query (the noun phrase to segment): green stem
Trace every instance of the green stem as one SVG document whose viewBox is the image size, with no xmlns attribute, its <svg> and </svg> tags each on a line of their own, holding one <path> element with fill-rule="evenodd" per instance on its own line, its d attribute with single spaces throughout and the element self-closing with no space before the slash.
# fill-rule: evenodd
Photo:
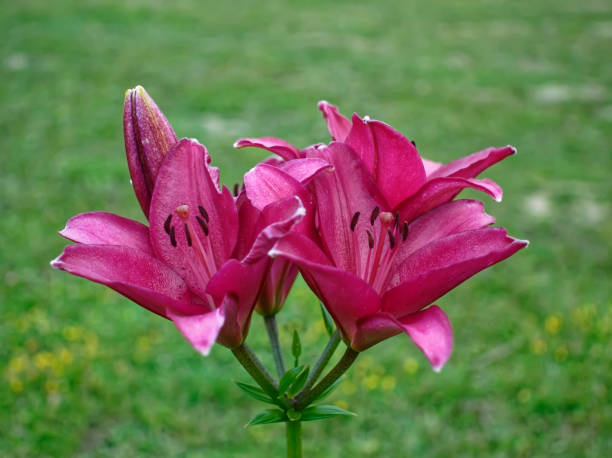
<svg viewBox="0 0 612 458">
<path fill-rule="evenodd" d="M 285 371 L 284 361 L 280 344 L 278 330 L 275 315 L 264 315 L 264 320 L 269 339 L 276 368 L 279 379 L 284 375 Z"/>
<path fill-rule="evenodd" d="M 341 339 L 338 330 L 336 330 L 329 341 L 309 375 L 302 390 L 301 390 L 300 394 L 308 391 L 315 383 L 333 355 L 338 346 Z"/>
<path fill-rule="evenodd" d="M 302 458 L 301 430 L 301 421 L 287 421 L 286 426 L 287 458 Z"/>
<path fill-rule="evenodd" d="M 245 369 L 267 394 L 273 399 L 275 399 L 278 393 L 278 387 L 276 382 L 246 343 L 242 343 L 240 346 L 236 347 L 231 350 L 234 355 Z"/>
<path fill-rule="evenodd" d="M 340 360 L 328 374 L 310 391 L 301 393 L 296 397 L 295 410 L 301 410 L 311 403 L 337 380 L 353 363 L 359 354 L 360 353 L 348 347 Z"/>
</svg>

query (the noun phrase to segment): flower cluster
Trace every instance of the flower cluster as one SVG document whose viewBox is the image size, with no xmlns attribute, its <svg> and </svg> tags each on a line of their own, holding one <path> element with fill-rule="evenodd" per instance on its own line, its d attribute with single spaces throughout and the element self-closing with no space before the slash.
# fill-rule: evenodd
<svg viewBox="0 0 612 458">
<path fill-rule="evenodd" d="M 72 242 L 51 266 L 105 285 L 160 316 L 169 319 L 196 349 L 206 355 L 215 342 L 234 349 L 244 344 L 253 310 L 270 317 L 279 312 L 299 271 L 329 312 L 345 344 L 356 353 L 404 331 L 438 371 L 451 355 L 452 330 L 445 312 L 433 302 L 471 276 L 526 247 L 527 242 L 513 238 L 502 228 L 490 227 L 494 221 L 478 200 L 454 199 L 464 188 L 473 188 L 501 201 L 502 190 L 493 180 L 476 178 L 483 170 L 516 152 L 513 147 L 489 148 L 443 165 L 421 158 L 414 143 L 385 123 L 355 115 L 347 120 L 331 103 L 319 103 L 333 141 L 300 148 L 275 137 L 239 139 L 234 146 L 263 148 L 277 154 L 245 173 L 243 186 L 231 192 L 219 184 L 219 172 L 205 147 L 192 139 L 178 139 L 166 118 L 142 86 L 126 93 L 124 116 L 125 147 L 132 184 L 148 225 L 106 212 L 83 213 L 70 219 L 60 234 Z"/>
</svg>

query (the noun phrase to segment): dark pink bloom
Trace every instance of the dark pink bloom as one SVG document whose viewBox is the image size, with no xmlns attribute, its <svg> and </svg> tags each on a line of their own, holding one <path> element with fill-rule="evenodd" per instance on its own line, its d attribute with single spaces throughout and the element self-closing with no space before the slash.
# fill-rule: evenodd
<svg viewBox="0 0 612 458">
<path fill-rule="evenodd" d="M 61 234 L 78 244 L 66 247 L 63 253 L 51 263 L 54 267 L 108 286 L 153 312 L 170 319 L 199 352 L 207 354 L 215 340 L 230 348 L 240 345 L 245 338 L 262 283 L 271 263 L 267 254 L 274 243 L 289 232 L 302 218 L 305 211 L 298 197 L 285 195 L 257 209 L 247 200 L 244 192 L 236 200 L 225 187 L 220 189 L 218 169 L 209 166 L 210 158 L 205 148 L 194 140 L 183 139 L 170 149 L 159 168 L 151 201 L 148 228 L 140 223 L 108 213 L 97 212 L 78 215 L 70 220 Z"/>
<path fill-rule="evenodd" d="M 489 180 L 475 178 L 487 167 L 515 152 L 512 147 L 491 148 L 445 165 L 421 159 L 413 143 L 386 124 L 356 116 L 350 121 L 340 115 L 335 107 L 323 102 L 319 106 L 327 120 L 330 133 L 336 141 L 327 146 L 319 145 L 300 151 L 283 143 L 283 151 L 294 151 L 293 157 L 321 158 L 333 166 L 334 173 L 320 173 L 312 181 L 311 186 L 316 202 L 317 237 L 311 237 L 295 232 L 278 241 L 270 254 L 297 263 L 307 282 L 329 310 L 347 344 L 358 352 L 400 332 L 406 332 L 428 358 L 435 369 L 439 370 L 450 356 L 452 345 L 452 331 L 446 314 L 432 302 L 474 274 L 506 258 L 525 246 L 527 242 L 509 237 L 503 228 L 488 228 L 495 220 L 485 213 L 481 203 L 473 200 L 452 200 L 463 188 L 470 187 L 484 191 L 496 199 L 501 199 L 501 187 Z M 260 146 L 276 152 L 278 142 L 268 137 L 264 142 L 252 138 L 238 141 L 237 146 Z"/>
</svg>

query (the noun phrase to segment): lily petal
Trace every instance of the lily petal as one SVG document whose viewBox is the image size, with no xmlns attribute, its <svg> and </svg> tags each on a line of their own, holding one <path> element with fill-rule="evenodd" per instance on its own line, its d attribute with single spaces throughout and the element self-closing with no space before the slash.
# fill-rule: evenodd
<svg viewBox="0 0 612 458">
<path fill-rule="evenodd" d="M 403 329 L 420 349 L 428 359 L 436 372 L 440 371 L 450 356 L 453 344 L 453 334 L 450 322 L 444 311 L 436 305 L 432 305 L 426 309 L 406 316 L 398 321 Z"/>
<path fill-rule="evenodd" d="M 510 256 L 528 245 L 527 241 L 515 239 L 509 236 L 503 228 L 488 228 L 457 233 L 432 242 L 408 256 L 402 264 L 397 266 L 388 283 L 388 290 L 383 296 L 383 310 L 394 316 L 399 317 L 412 313 L 428 305 L 476 273 Z"/>
<path fill-rule="evenodd" d="M 429 176 L 430 178 L 441 177 L 452 177 L 473 178 L 477 176 L 483 171 L 498 162 L 511 155 L 516 154 L 516 149 L 509 145 L 501 148 L 491 147 L 486 149 L 453 161 L 438 168 Z"/>
<path fill-rule="evenodd" d="M 282 162 L 278 167 L 285 172 L 301 183 L 306 184 L 319 173 L 322 171 L 331 168 L 330 164 L 319 158 L 304 158 L 300 159 L 296 159 Z"/>
<path fill-rule="evenodd" d="M 424 166 L 415 146 L 408 139 L 388 125 L 380 121 L 365 121 L 353 114 L 353 127 L 346 141 L 359 155 L 374 178 L 390 206 L 393 207 L 414 194 L 425 182 L 426 178 Z"/>
<path fill-rule="evenodd" d="M 298 233 L 292 232 L 277 242 L 269 254 L 274 257 L 281 257 L 292 261 L 299 266 L 304 278 L 314 292 L 324 304 L 336 323 L 345 341 L 350 344 L 357 330 L 357 321 L 378 311 L 380 306 L 380 298 L 371 286 L 355 275 L 342 269 L 332 266 L 326 256 L 313 241 Z"/>
<path fill-rule="evenodd" d="M 426 159 L 422 157 L 421 158 L 424 167 L 427 178 L 428 178 L 439 168 L 444 164 Z"/>
<path fill-rule="evenodd" d="M 343 142 L 347 137 L 352 127 L 352 123 L 347 118 L 340 114 L 336 106 L 330 104 L 326 101 L 320 101 L 318 104 L 318 109 L 322 112 L 323 116 L 327 122 L 327 126 L 330 134 L 334 140 Z"/>
<path fill-rule="evenodd" d="M 217 339 L 219 333 L 224 323 L 224 311 L 221 307 L 211 311 L 194 315 L 183 315 L 169 311 L 168 317 L 173 321 L 177 328 L 196 350 L 206 357 L 209 353 L 211 348 Z"/>
<path fill-rule="evenodd" d="M 64 229 L 58 233 L 71 241 L 88 245 L 112 245 L 123 246 L 133 248 L 147 253 L 153 256 L 153 251 L 149 239 L 149 231 L 146 226 L 136 221 L 110 213 L 104 212 L 90 212 L 77 215 L 68 220 Z"/>
<path fill-rule="evenodd" d="M 287 197 L 298 195 L 304 191 L 303 185 L 288 173 L 276 167 L 265 164 L 259 164 L 245 174 L 244 179 L 245 187 L 247 196 L 255 208 L 262 210 L 270 204 Z"/>
<path fill-rule="evenodd" d="M 53 267 L 110 287 L 138 304 L 159 315 L 167 317 L 166 309 L 172 309 L 197 312 L 198 306 L 194 305 L 192 296 L 183 279 L 164 264 L 148 254 L 129 247 L 78 244 L 67 246 L 62 254 L 50 263 Z"/>
<path fill-rule="evenodd" d="M 380 312 L 360 319 L 357 323 L 357 330 L 351 342 L 351 348 L 357 351 L 363 351 L 380 342 L 404 331 L 401 325 L 391 315 Z"/>
<path fill-rule="evenodd" d="M 317 201 L 318 217 L 321 236 L 326 250 L 332 258 L 336 266 L 355 273 L 365 270 L 368 247 L 367 230 L 370 230 L 369 217 L 374 208 L 378 207 L 383 211 L 388 209 L 388 205 L 380 194 L 371 176 L 365 168 L 363 163 L 351 148 L 342 143 L 332 142 L 329 147 L 317 149 L 313 154 L 317 154 L 333 166 L 333 173 L 320 173 L 312 182 Z M 358 211 L 362 215 L 352 231 L 350 227 L 351 220 Z"/>
<path fill-rule="evenodd" d="M 421 190 L 415 195 L 405 200 L 397 206 L 396 211 L 399 212 L 401 220 L 410 221 L 430 210 L 442 204 L 451 200 L 465 188 L 472 188 L 484 192 L 492 197 L 499 202 L 502 198 L 502 189 L 494 181 L 487 179 L 468 179 L 456 177 L 440 177 L 427 181 Z"/>
<path fill-rule="evenodd" d="M 234 148 L 255 147 L 265 149 L 276 154 L 286 160 L 296 159 L 301 157 L 299 149 L 283 139 L 272 137 L 262 137 L 260 138 L 241 138 L 234 143 Z"/>
<path fill-rule="evenodd" d="M 156 254 L 183 278 L 192 290 L 203 297 L 206 283 L 218 268 L 229 258 L 236 243 L 238 226 L 236 205 L 230 192 L 224 187 L 220 192 L 207 164 L 209 157 L 205 148 L 194 140 L 181 139 L 168 154 L 159 172 L 151 203 L 150 222 L 151 243 Z M 170 237 L 170 230 L 174 235 Z"/>
</svg>

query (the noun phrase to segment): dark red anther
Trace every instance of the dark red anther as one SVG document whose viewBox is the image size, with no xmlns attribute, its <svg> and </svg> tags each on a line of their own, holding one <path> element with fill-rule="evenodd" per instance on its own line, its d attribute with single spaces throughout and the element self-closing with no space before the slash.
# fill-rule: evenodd
<svg viewBox="0 0 612 458">
<path fill-rule="evenodd" d="M 173 247 L 177 247 L 177 243 L 175 234 L 175 230 L 174 226 L 170 228 L 170 230 L 169 235 L 171 243 Z"/>
<path fill-rule="evenodd" d="M 404 221 L 402 229 L 402 239 L 404 242 L 407 238 L 409 231 L 409 226 L 407 221 Z"/>
<path fill-rule="evenodd" d="M 204 220 L 204 219 L 199 216 L 196 216 L 196 219 L 201 228 L 205 235 L 206 236 L 208 236 L 209 232 L 209 230 L 208 226 Z"/>
<path fill-rule="evenodd" d="M 171 225 L 172 214 L 169 214 L 164 223 L 164 229 L 167 234 L 170 234 L 170 230 L 171 228 L 170 223 Z"/>
<path fill-rule="evenodd" d="M 360 213 L 358 210 L 353 216 L 351 220 L 350 227 L 351 231 L 354 231 L 360 215 Z"/>
<path fill-rule="evenodd" d="M 373 210 L 370 217 L 370 224 L 373 226 L 380 212 L 380 210 L 379 206 L 376 206 Z"/>
<path fill-rule="evenodd" d="M 238 196 L 239 190 L 240 188 L 238 183 L 235 183 L 233 187 L 233 194 L 235 197 Z"/>
<path fill-rule="evenodd" d="M 396 212 L 395 216 L 394 225 L 394 230 L 396 230 L 399 226 L 400 215 L 399 212 Z"/>
<path fill-rule="evenodd" d="M 413 144 L 413 145 L 416 149 L 417 144 L 416 146 L 416 143 L 412 140 L 409 141 Z"/>
<path fill-rule="evenodd" d="M 387 229 L 388 234 L 389 238 L 390 249 L 393 249 L 395 246 L 395 238 L 391 230 L 392 229 Z"/>
<path fill-rule="evenodd" d="M 186 223 L 184 225 L 184 229 L 187 243 L 190 248 L 192 246 L 192 242 L 191 235 L 189 231 L 189 229 Z"/>
<path fill-rule="evenodd" d="M 372 233 L 368 230 L 367 229 L 368 240 L 368 244 L 370 249 L 372 249 L 374 246 L 374 239 Z"/>
<path fill-rule="evenodd" d="M 208 223 L 209 221 L 209 216 L 207 212 L 203 206 L 199 205 L 198 204 L 198 209 L 203 219 Z"/>
</svg>

